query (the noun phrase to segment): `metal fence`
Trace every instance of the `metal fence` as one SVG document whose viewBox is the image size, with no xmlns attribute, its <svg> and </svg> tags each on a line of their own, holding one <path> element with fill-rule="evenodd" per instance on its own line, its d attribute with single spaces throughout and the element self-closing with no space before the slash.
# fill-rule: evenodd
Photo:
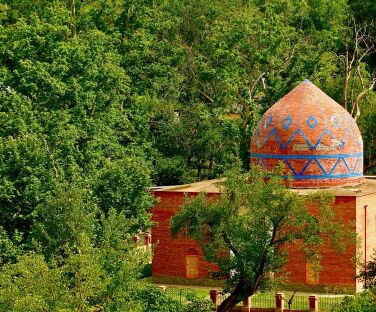
<svg viewBox="0 0 376 312">
<path fill-rule="evenodd" d="M 251 297 L 252 307 L 263 308 L 275 308 L 275 294 L 271 293 L 257 293 Z M 344 298 L 344 296 L 319 296 L 319 300 L 318 303 L 319 307 L 319 311 L 326 312 L 333 312 L 334 308 L 340 305 Z M 295 295 L 292 300 L 291 305 L 291 310 L 309 310 L 308 295 Z M 289 309 L 288 302 L 292 295 L 293 294 L 285 293 L 284 299 L 285 301 L 285 309 Z"/>
<path fill-rule="evenodd" d="M 189 295 L 191 293 L 195 293 L 195 291 L 196 290 L 187 288 L 181 289 L 177 288 L 173 288 L 168 287 L 166 290 L 167 295 L 173 299 L 181 303 L 185 303 L 188 302 L 187 295 Z"/>
<path fill-rule="evenodd" d="M 330 312 L 334 311 L 334 309 L 340 305 L 345 298 L 347 296 L 328 296 L 326 297 L 322 296 L 324 297 L 319 297 L 319 307 L 320 311 L 326 312 Z"/>
<path fill-rule="evenodd" d="M 261 308 L 275 308 L 275 293 L 255 293 L 251 298 L 251 303 L 252 307 Z M 326 312 L 330 312 L 334 311 L 334 308 L 341 304 L 345 297 L 346 296 L 319 296 L 319 311 Z M 166 287 L 166 293 L 168 296 L 181 303 L 188 303 L 187 295 L 191 293 L 196 293 L 196 289 L 184 288 L 180 288 Z M 291 306 L 291 310 L 309 310 L 308 295 L 295 295 L 292 301 Z M 219 304 L 223 302 L 229 295 L 228 293 L 219 293 L 219 299 L 218 297 Z M 289 309 L 288 302 L 292 295 L 286 292 L 284 297 L 285 303 L 285 309 Z M 238 305 L 239 306 L 243 305 L 241 301 Z M 208 295 L 209 298 L 209 292 Z"/>
<path fill-rule="evenodd" d="M 254 294 L 251 298 L 251 303 L 253 307 L 272 308 L 276 307 L 275 306 L 275 295 L 270 293 L 256 293 L 258 294 Z"/>
<path fill-rule="evenodd" d="M 305 296 L 295 295 L 292 300 L 291 307 L 291 309 L 302 310 L 309 310 L 309 307 L 308 296 Z M 286 301 L 285 306 L 289 307 L 288 306 L 288 302 L 291 297 L 287 296 L 285 298 Z"/>
</svg>

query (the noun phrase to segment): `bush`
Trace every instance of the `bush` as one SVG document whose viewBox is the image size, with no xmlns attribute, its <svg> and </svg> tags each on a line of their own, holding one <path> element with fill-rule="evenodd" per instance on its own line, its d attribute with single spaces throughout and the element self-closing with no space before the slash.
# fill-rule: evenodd
<svg viewBox="0 0 376 312">
<path fill-rule="evenodd" d="M 208 299 L 196 297 L 198 296 L 193 292 L 189 293 L 188 293 L 186 297 L 189 302 L 186 307 L 186 312 L 212 312 L 214 307 L 212 302 Z"/>
<path fill-rule="evenodd" d="M 183 311 L 184 307 L 180 303 L 175 300 L 171 298 L 162 290 L 153 285 L 146 285 L 132 291 L 130 297 L 135 301 L 141 303 L 143 312 L 179 312 Z"/>
<path fill-rule="evenodd" d="M 346 297 L 345 298 L 341 304 L 333 311 L 337 312 L 372 312 L 376 311 L 376 289 L 374 288 L 373 288 L 351 297 L 350 296 Z"/>
<path fill-rule="evenodd" d="M 151 277 L 152 275 L 152 266 L 150 262 L 149 264 L 147 264 L 143 267 L 142 274 L 142 278 Z"/>
</svg>

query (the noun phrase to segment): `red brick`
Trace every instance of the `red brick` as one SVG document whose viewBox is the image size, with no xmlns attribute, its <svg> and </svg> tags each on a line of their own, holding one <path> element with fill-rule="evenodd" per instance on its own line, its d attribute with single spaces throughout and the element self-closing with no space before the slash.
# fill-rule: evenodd
<svg viewBox="0 0 376 312">
<path fill-rule="evenodd" d="M 286 171 L 294 176 L 293 187 L 300 188 L 316 188 L 337 185 L 351 185 L 359 183 L 362 179 L 363 169 L 363 147 L 362 138 L 358 127 L 348 112 L 337 103 L 309 81 L 304 81 L 272 106 L 263 116 L 257 126 L 250 145 L 251 157 L 251 162 L 259 164 L 269 170 L 275 167 L 279 160 L 285 163 Z M 360 155 L 354 158 L 349 155 Z M 289 166 L 293 168 L 293 172 Z"/>
</svg>

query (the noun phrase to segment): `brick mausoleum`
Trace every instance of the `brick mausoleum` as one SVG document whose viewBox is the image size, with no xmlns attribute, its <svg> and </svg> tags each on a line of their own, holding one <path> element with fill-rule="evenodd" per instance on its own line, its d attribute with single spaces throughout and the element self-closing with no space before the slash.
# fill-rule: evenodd
<svg viewBox="0 0 376 312">
<path fill-rule="evenodd" d="M 299 242 L 289 247 L 289 257 L 285 269 L 290 272 L 289 281 L 292 287 L 297 287 L 301 290 L 344 291 L 355 292 L 363 287 L 353 279 L 357 272 L 355 260 L 361 261 L 368 260 L 376 247 L 376 177 L 363 177 L 363 146 L 361 134 L 356 124 L 348 112 L 309 81 L 305 80 L 270 108 L 262 117 L 251 140 L 250 161 L 270 170 L 280 161 L 284 163 L 286 170 L 293 178 L 293 189 L 303 196 L 323 188 L 335 195 L 334 207 L 338 218 L 345 222 L 352 221 L 354 225 L 353 229 L 361 239 L 357 256 L 355 246 L 348 249 L 345 253 L 338 255 L 328 246 L 320 249 L 322 270 L 316 274 L 299 250 Z M 183 205 L 185 193 L 193 196 L 203 192 L 210 196 L 219 195 L 218 179 L 179 186 L 157 187 L 151 191 L 160 201 L 152 208 L 152 220 L 157 223 L 152 229 L 152 242 L 157 244 L 152 264 L 152 275 L 158 277 L 177 277 L 191 279 L 210 278 L 210 265 L 204 261 L 199 245 L 191 239 L 171 240 L 169 228 L 169 219 L 179 211 L 179 207 Z"/>
</svg>

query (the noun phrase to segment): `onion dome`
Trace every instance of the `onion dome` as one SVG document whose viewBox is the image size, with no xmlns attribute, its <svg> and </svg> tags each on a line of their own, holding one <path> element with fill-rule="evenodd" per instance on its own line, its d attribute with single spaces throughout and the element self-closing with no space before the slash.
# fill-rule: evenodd
<svg viewBox="0 0 376 312">
<path fill-rule="evenodd" d="M 271 170 L 281 161 L 285 164 L 286 173 L 291 174 L 293 179 L 292 185 L 296 188 L 317 188 L 341 185 L 353 185 L 361 182 L 363 175 L 363 144 L 361 135 L 358 127 L 351 115 L 342 107 L 308 80 L 304 81 L 291 91 L 270 108 L 263 116 L 259 122 L 251 139 L 250 154 L 251 162 L 259 165 L 266 169 Z"/>
</svg>

